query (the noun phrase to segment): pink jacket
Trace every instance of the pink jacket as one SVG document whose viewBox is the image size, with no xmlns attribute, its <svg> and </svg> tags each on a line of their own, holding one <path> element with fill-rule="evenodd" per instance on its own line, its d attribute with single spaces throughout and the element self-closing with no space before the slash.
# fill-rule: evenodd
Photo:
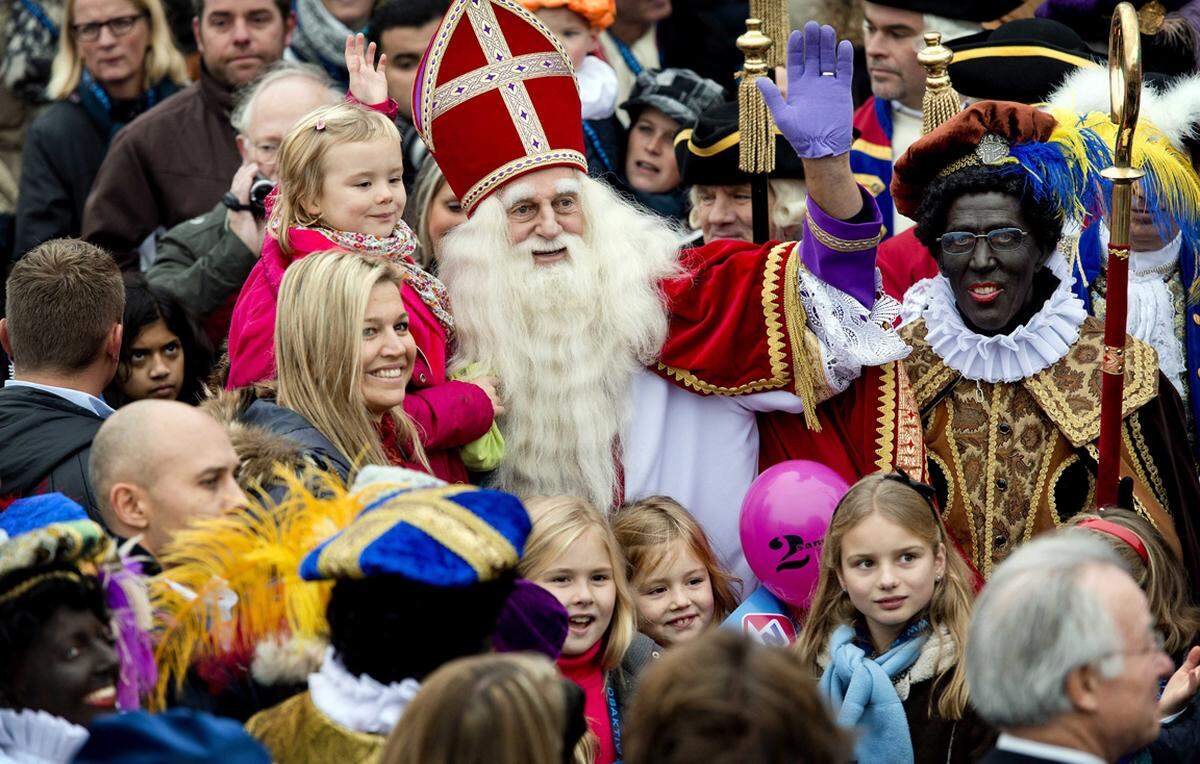
<svg viewBox="0 0 1200 764">
<path fill-rule="evenodd" d="M 449 482 L 467 482 L 468 474 L 456 449 L 486 434 L 495 415 L 490 400 L 481 388 L 469 383 L 446 380 L 447 345 L 445 330 L 432 311 L 409 284 L 405 283 L 401 291 L 410 319 L 411 330 L 419 350 L 403 409 L 416 423 L 434 475 Z M 278 292 L 284 272 L 290 263 L 312 253 L 339 247 L 316 231 L 294 229 L 288 235 L 294 254 L 289 259 L 270 232 L 265 238 L 262 254 L 243 285 L 232 314 L 228 345 L 230 369 L 227 385 L 230 389 L 273 378 L 275 374 L 273 344 Z"/>
</svg>

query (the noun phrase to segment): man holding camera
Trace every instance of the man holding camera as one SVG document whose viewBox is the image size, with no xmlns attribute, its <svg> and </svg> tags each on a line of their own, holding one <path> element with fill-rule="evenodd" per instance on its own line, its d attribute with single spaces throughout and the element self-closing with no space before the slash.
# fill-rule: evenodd
<svg viewBox="0 0 1200 764">
<path fill-rule="evenodd" d="M 243 163 L 234 175 L 228 192 L 211 211 L 173 227 L 156 242 L 157 257 L 146 274 L 150 284 L 171 296 L 202 321 L 207 334 L 217 344 L 227 335 L 232 306 L 261 249 L 265 220 L 264 199 L 274 187 L 277 172 L 276 153 L 283 138 L 300 118 L 314 109 L 339 101 L 342 96 L 322 69 L 303 64 L 280 61 L 266 70 L 244 93 L 231 117 Z"/>
</svg>

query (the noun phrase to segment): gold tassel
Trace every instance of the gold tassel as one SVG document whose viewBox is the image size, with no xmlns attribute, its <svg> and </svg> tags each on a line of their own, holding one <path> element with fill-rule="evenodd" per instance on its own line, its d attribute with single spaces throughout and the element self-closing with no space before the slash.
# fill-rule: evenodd
<svg viewBox="0 0 1200 764">
<path fill-rule="evenodd" d="M 750 0 L 750 16 L 762 21 L 762 32 L 772 41 L 772 46 L 766 54 L 767 64 L 770 68 L 786 67 L 787 44 L 790 27 L 789 10 L 787 0 Z"/>
<path fill-rule="evenodd" d="M 739 169 L 750 174 L 764 174 L 775 170 L 775 157 L 774 124 L 769 110 L 755 82 L 760 77 L 767 76 L 768 70 L 765 56 L 772 43 L 761 31 L 762 22 L 756 18 L 746 19 L 747 32 L 737 38 L 737 45 L 746 57 L 738 88 L 739 118 Z"/>
<path fill-rule="evenodd" d="M 941 32 L 928 32 L 923 35 L 926 45 L 918 54 L 918 61 L 926 70 L 926 87 L 922 103 L 922 135 L 928 134 L 951 118 L 961 110 L 962 99 L 953 89 L 948 72 L 948 67 L 953 59 L 953 52 L 941 44 Z"/>
</svg>

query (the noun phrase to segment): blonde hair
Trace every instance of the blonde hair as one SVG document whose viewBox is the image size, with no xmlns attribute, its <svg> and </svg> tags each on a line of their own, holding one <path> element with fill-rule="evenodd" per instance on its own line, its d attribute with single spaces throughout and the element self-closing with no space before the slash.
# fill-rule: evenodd
<svg viewBox="0 0 1200 764">
<path fill-rule="evenodd" d="M 363 320 L 372 289 L 379 283 L 403 284 L 403 272 L 390 261 L 350 252 L 332 250 L 308 255 L 287 268 L 280 287 L 274 337 L 278 404 L 301 414 L 350 461 L 359 464 L 390 464 L 362 395 L 361 341 Z M 399 406 L 390 412 L 414 459 L 429 469 L 415 426 Z"/>
<path fill-rule="evenodd" d="M 466 657 L 449 662 L 429 676 L 392 731 L 381 756 L 380 764 L 423 764 L 427 762 L 453 762 L 464 764 L 560 764 L 568 712 L 563 687 L 554 665 L 542 655 L 513 653 Z M 589 747 L 586 742 L 576 747 L 576 762 L 591 761 Z"/>
<path fill-rule="evenodd" d="M 843 540 L 846 534 L 868 517 L 878 514 L 923 540 L 934 551 L 943 550 L 946 561 L 945 577 L 935 585 L 928 611 L 931 632 L 936 635 L 945 630 L 953 641 L 953 657 L 947 662 L 939 655 L 935 682 L 943 684 L 942 691 L 931 694 L 931 711 L 936 698 L 937 712 L 946 719 L 960 719 L 968 703 L 964 658 L 968 628 L 974 595 L 967 566 L 950 541 L 942 523 L 924 497 L 912 488 L 884 473 L 877 473 L 863 478 L 853 485 L 842 499 L 834 513 L 823 542 L 818 585 L 796 648 L 806 663 L 819 673 L 818 658 L 826 648 L 830 635 L 837 626 L 853 623 L 857 613 L 847 593 L 842 589 L 838 575 L 841 569 Z"/>
<path fill-rule="evenodd" d="M 625 572 L 626 565 L 618 543 L 604 515 L 585 499 L 571 496 L 535 497 L 526 500 L 525 504 L 533 523 L 518 570 L 522 577 L 534 579 L 567 551 L 572 544 L 590 530 L 597 531 L 608 555 L 612 567 L 616 598 L 612 618 L 604 637 L 605 645 L 602 660 L 602 668 L 606 673 L 619 666 L 636 634 L 636 613 Z"/>
<path fill-rule="evenodd" d="M 740 589 L 740 582 L 721 566 L 704 531 L 689 512 L 674 499 L 664 496 L 653 496 L 623 506 L 613 517 L 612 528 L 627 560 L 627 577 L 634 588 L 664 560 L 669 552 L 669 547 L 678 541 L 685 541 L 690 552 L 704 565 L 711 583 L 714 603 L 714 623 L 718 623 L 737 607 L 738 599 L 734 590 L 735 582 Z"/>
<path fill-rule="evenodd" d="M 188 84 L 186 60 L 175 47 L 160 0 L 128 0 L 139 11 L 146 14 L 150 33 L 148 46 L 143 63 L 143 90 L 147 90 L 167 78 L 179 85 Z M 50 79 L 46 91 L 49 98 L 53 100 L 65 99 L 79 86 L 84 69 L 83 60 L 78 51 L 73 30 L 75 22 L 75 7 L 78 0 L 67 0 L 57 51 L 52 63 Z"/>
<path fill-rule="evenodd" d="M 769 179 L 768 185 L 775 198 L 770 210 L 770 224 L 780 230 L 781 235 L 800 236 L 799 229 L 806 213 L 807 199 L 806 186 L 804 180 L 786 179 Z M 693 185 L 688 191 L 690 209 L 688 217 L 688 225 L 693 229 L 698 230 L 700 225 L 699 214 L 700 199 L 697 187 Z"/>
<path fill-rule="evenodd" d="M 1200 631 L 1200 611 L 1192 597 L 1183 565 L 1178 556 L 1149 521 L 1134 512 L 1117 508 L 1107 508 L 1098 513 L 1080 513 L 1069 519 L 1067 526 L 1096 535 L 1109 544 L 1120 557 L 1139 586 L 1146 594 L 1156 625 L 1164 634 L 1166 651 L 1173 656 L 1181 655 L 1192 645 Z M 1116 536 L 1095 528 L 1077 528 L 1083 521 L 1101 519 L 1130 531 L 1141 540 L 1146 550 L 1148 561 L 1144 562 L 1131 545 Z"/>
<path fill-rule="evenodd" d="M 326 171 L 326 156 L 332 147 L 343 144 L 365 142 L 388 138 L 395 139 L 397 155 L 402 156 L 401 138 L 394 124 L 382 113 L 352 103 L 342 102 L 314 110 L 296 123 L 280 144 L 277 163 L 279 193 L 271 213 L 268 226 L 284 253 L 292 254 L 287 231 L 294 227 L 314 227 L 321 223 L 320 219 L 305 212 L 305 208 L 319 203 Z"/>
<path fill-rule="evenodd" d="M 429 232 L 429 212 L 435 198 L 446 182 L 443 174 L 433 157 L 429 155 L 424 161 L 414 180 L 411 197 L 404 218 L 417 237 L 418 245 L 414 258 L 420 266 L 428 271 L 435 260 L 434 245 Z"/>
</svg>

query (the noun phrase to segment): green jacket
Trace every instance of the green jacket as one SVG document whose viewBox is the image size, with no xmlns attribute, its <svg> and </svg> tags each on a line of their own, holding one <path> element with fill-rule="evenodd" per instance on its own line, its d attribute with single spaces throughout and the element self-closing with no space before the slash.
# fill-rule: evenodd
<svg viewBox="0 0 1200 764">
<path fill-rule="evenodd" d="M 145 274 L 150 285 L 172 297 L 197 319 L 205 320 L 236 297 L 258 258 L 226 225 L 226 208 L 219 202 L 213 209 L 202 215 L 183 222 L 166 232 L 156 243 L 157 258 Z"/>
</svg>

